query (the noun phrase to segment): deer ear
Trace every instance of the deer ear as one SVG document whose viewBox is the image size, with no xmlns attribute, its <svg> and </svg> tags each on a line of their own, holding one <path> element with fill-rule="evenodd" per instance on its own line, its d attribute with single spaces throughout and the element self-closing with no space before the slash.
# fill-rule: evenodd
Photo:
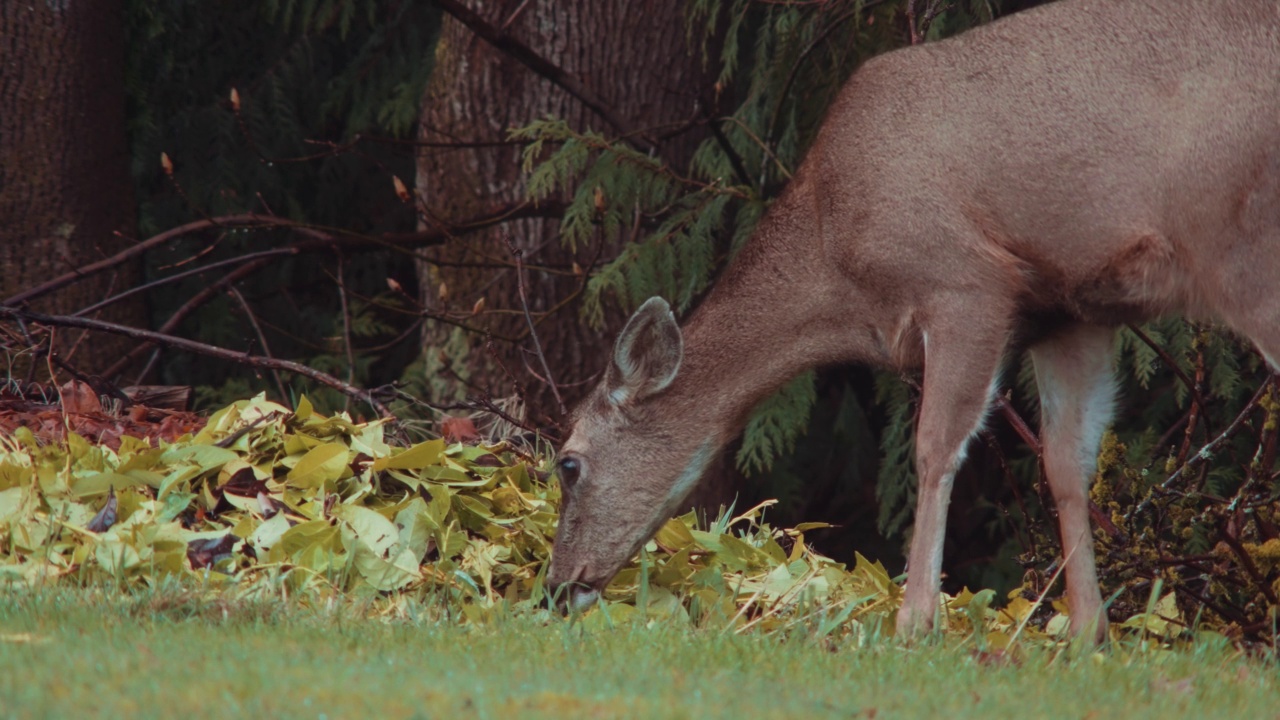
<svg viewBox="0 0 1280 720">
<path fill-rule="evenodd" d="M 669 386 L 675 379 L 683 357 L 683 343 L 681 331 L 667 302 L 658 296 L 646 301 L 629 320 L 616 341 L 613 357 L 606 374 L 606 390 L 610 402 L 618 406 L 639 400 L 659 392 Z"/>
</svg>

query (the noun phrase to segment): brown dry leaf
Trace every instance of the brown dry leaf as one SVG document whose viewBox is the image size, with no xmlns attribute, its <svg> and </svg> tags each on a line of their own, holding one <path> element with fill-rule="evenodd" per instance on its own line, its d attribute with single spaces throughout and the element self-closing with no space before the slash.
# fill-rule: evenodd
<svg viewBox="0 0 1280 720">
<path fill-rule="evenodd" d="M 441 422 L 440 433 L 448 443 L 463 442 L 473 442 L 479 440 L 480 436 L 472 420 L 468 418 L 458 417 L 447 417 Z"/>
<path fill-rule="evenodd" d="M 75 414 L 93 414 L 102 412 L 102 407 L 97 394 L 90 386 L 77 380 L 72 380 L 61 386 L 60 390 L 62 401 L 62 406 L 65 412 Z"/>
</svg>

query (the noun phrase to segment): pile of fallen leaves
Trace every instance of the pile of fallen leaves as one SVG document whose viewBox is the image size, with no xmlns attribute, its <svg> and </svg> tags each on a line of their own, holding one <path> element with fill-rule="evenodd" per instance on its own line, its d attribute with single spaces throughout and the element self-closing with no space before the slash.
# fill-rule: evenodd
<svg viewBox="0 0 1280 720">
<path fill-rule="evenodd" d="M 535 608 L 546 601 L 543 581 L 555 531 L 560 493 L 546 453 L 530 453 L 506 444 L 467 444 L 436 439 L 403 448 L 387 443 L 385 422 L 356 423 L 344 416 L 323 417 L 303 398 L 294 412 L 258 397 L 217 411 L 199 431 L 173 440 L 121 437 L 115 448 L 67 432 L 65 442 L 42 442 L 25 426 L 0 436 L 0 584 L 39 586 L 58 582 L 113 583 L 122 588 L 153 585 L 174 576 L 211 591 L 286 596 L 305 603 L 327 602 L 336 597 L 413 598 L 457 610 L 456 616 L 479 621 L 498 608 Z M 612 622 L 639 614 L 740 631 L 840 633 L 867 636 L 890 633 L 902 590 L 881 565 L 859 558 L 852 570 L 811 550 L 804 533 L 818 524 L 776 530 L 763 521 L 761 505 L 737 516 L 727 513 L 707 527 L 699 527 L 692 514 L 671 520 L 609 587 L 593 622 Z M 1000 650 L 1023 632 L 1038 602 L 1017 595 L 1001 610 L 992 609 L 993 592 L 948 597 L 941 609 L 948 627 Z M 1177 621 L 1150 611 L 1132 622 L 1166 636 L 1179 632 Z M 1051 634 L 1063 631 L 1066 619 L 1060 612 L 1047 625 Z M 1161 602 L 1159 610 L 1176 613 L 1176 606 Z"/>
</svg>

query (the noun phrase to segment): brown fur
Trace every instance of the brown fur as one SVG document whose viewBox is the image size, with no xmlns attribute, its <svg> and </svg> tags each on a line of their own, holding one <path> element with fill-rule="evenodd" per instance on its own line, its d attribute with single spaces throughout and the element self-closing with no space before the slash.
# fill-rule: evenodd
<svg viewBox="0 0 1280 720">
<path fill-rule="evenodd" d="M 899 630 L 908 635 L 931 626 L 938 604 L 941 541 L 952 480 L 969 439 L 985 418 L 1003 361 L 1020 343 L 1029 343 L 1041 390 L 1048 479 L 1059 507 L 1073 631 L 1103 634 L 1106 625 L 1094 571 L 1085 496 L 1099 437 L 1111 407 L 1110 348 L 1115 324 L 1175 313 L 1215 318 L 1253 340 L 1274 363 L 1280 354 L 1280 5 L 1275 0 L 1060 0 L 947 40 L 879 56 L 860 69 L 837 98 L 809 156 L 734 263 L 684 328 L 680 370 L 664 390 L 611 407 L 616 373 L 586 403 L 562 452 L 582 461 L 582 477 L 566 503 L 549 577 L 551 585 L 574 583 L 599 590 L 674 509 L 706 451 L 730 442 L 755 404 L 806 367 L 856 361 L 924 372 L 917 450 L 920 490 Z M 669 327 L 629 351 L 670 359 Z"/>
</svg>

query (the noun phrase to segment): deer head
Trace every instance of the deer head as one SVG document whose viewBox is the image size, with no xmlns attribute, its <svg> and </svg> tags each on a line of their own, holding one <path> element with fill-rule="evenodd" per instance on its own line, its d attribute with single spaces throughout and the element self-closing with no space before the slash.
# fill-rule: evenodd
<svg viewBox="0 0 1280 720">
<path fill-rule="evenodd" d="M 558 472 L 564 498 L 548 582 L 552 588 L 564 588 L 562 599 L 575 609 L 584 609 L 595 602 L 603 588 L 689 493 L 719 448 L 716 441 L 705 439 L 690 452 L 687 434 L 663 414 L 677 411 L 656 401 L 677 379 L 684 356 L 682 333 L 667 302 L 655 297 L 645 302 L 630 319 L 618 338 L 603 381 L 576 411 L 572 431 L 559 456 Z"/>
</svg>

